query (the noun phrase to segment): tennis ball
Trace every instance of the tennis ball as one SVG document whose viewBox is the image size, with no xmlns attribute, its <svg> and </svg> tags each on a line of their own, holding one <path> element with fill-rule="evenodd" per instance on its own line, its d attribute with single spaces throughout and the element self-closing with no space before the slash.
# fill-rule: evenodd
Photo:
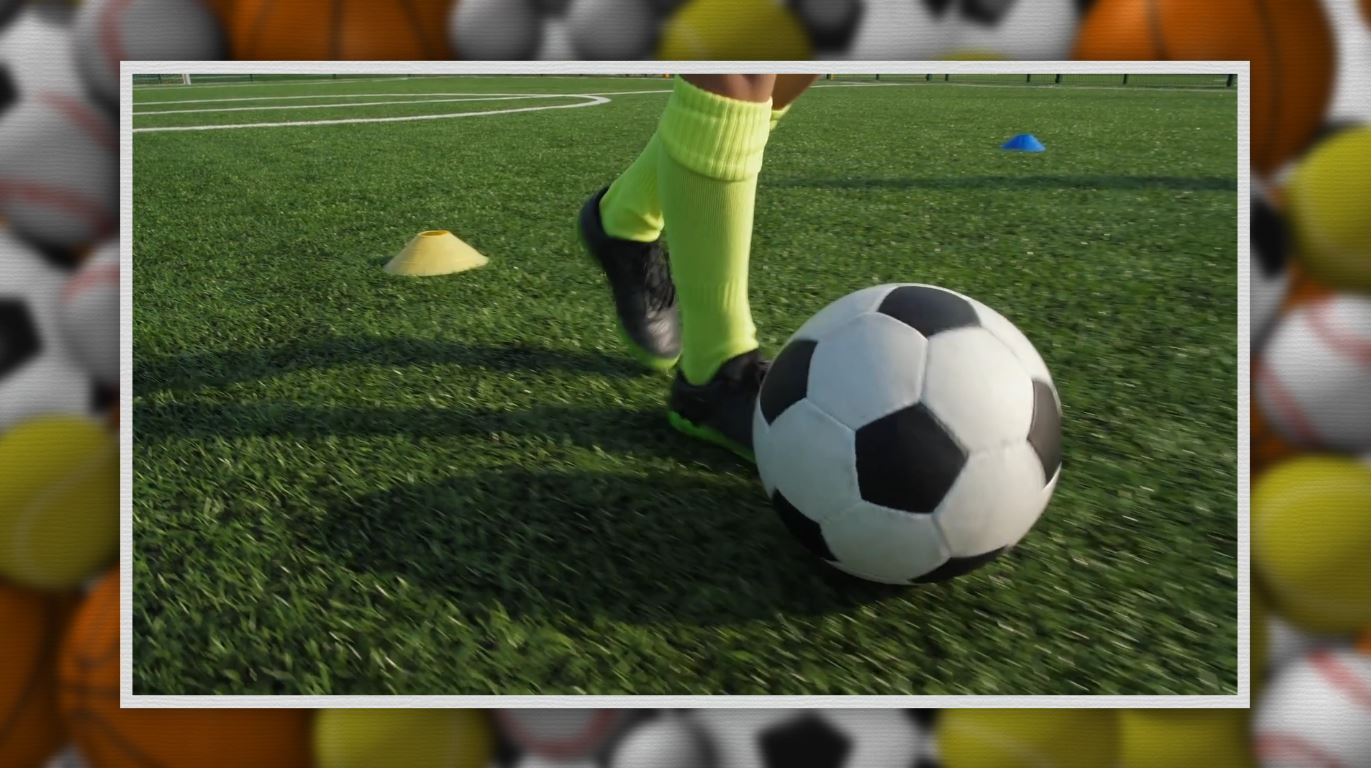
<svg viewBox="0 0 1371 768">
<path fill-rule="evenodd" d="M 56 650 L 71 601 L 0 583 L 0 624 L 5 628 L 0 634 L 0 766 L 39 766 L 62 746 L 65 736 L 57 705 L 55 667 Z"/>
<path fill-rule="evenodd" d="M 1120 768 L 1174 768 L 1178 766 L 1203 766 L 1207 768 L 1255 768 L 1249 744 L 1249 711 L 1242 709 L 1158 709 L 1154 710 L 1121 710 L 1120 715 Z"/>
<path fill-rule="evenodd" d="M 1286 189 L 1287 207 L 1304 268 L 1316 279 L 1336 289 L 1371 292 L 1371 215 L 1367 214 L 1366 202 L 1371 196 L 1371 126 L 1340 131 L 1318 145 L 1294 169 Z"/>
<path fill-rule="evenodd" d="M 785 5 L 774 0 L 691 0 L 668 19 L 663 28 L 656 58 L 664 60 L 792 60 L 809 59 L 813 52 L 806 31 L 798 19 Z"/>
<path fill-rule="evenodd" d="M 1114 765 L 1119 749 L 1119 723 L 1116 711 L 1085 709 L 951 709 L 940 714 L 937 730 L 937 739 L 945 768 L 1097 768 Z"/>
<path fill-rule="evenodd" d="M 1371 468 L 1354 459 L 1334 456 L 1301 456 L 1272 468 L 1257 480 L 1251 493 L 1253 570 L 1268 590 L 1272 608 L 1295 625 L 1308 631 L 1327 634 L 1351 634 L 1371 625 L 1371 523 L 1371 514 L 1367 514 L 1367 499 L 1371 497 Z"/>
<path fill-rule="evenodd" d="M 315 759 L 317 768 L 485 768 L 492 752 L 493 738 L 485 713 L 479 710 L 351 709 L 347 710 L 325 710 L 318 713 L 314 728 Z"/>
<path fill-rule="evenodd" d="M 116 438 L 97 421 L 78 417 L 60 416 L 30 420 L 0 436 L 0 574 L 27 586 L 55 589 L 75 588 L 114 559 L 116 552 L 118 524 L 118 447 Z"/>
</svg>

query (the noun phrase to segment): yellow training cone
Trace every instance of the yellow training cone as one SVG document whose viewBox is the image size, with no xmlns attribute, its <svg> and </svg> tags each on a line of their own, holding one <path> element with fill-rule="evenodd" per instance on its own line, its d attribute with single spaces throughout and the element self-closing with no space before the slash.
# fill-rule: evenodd
<svg viewBox="0 0 1371 768">
<path fill-rule="evenodd" d="M 432 276 L 456 273 L 480 267 L 488 263 L 488 258 L 447 230 L 433 230 L 420 233 L 410 240 L 404 249 L 385 266 L 386 271 L 392 274 L 411 276 Z"/>
</svg>

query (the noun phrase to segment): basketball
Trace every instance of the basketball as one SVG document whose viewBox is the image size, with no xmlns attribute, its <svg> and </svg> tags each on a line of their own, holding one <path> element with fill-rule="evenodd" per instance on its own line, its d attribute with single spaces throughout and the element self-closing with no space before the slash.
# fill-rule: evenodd
<svg viewBox="0 0 1371 768">
<path fill-rule="evenodd" d="M 1100 0 L 1087 16 L 1080 29 L 1073 58 L 1088 60 L 1218 60 L 1251 62 L 1251 156 L 1254 167 L 1269 174 L 1303 150 L 1322 125 L 1332 95 L 1336 66 L 1333 30 L 1319 0 L 1215 0 L 1199 3 L 1188 0 Z"/>
<path fill-rule="evenodd" d="M 119 709 L 119 578 L 116 570 L 103 577 L 80 606 L 63 641 L 58 662 L 59 707 L 71 738 L 94 768 L 145 768 L 150 765 L 205 768 L 310 768 L 311 713 L 303 710 L 165 710 Z"/>
<path fill-rule="evenodd" d="M 233 4 L 230 27 L 231 47 L 234 58 L 241 60 L 430 60 L 452 58 L 447 41 L 447 21 L 451 0 L 403 0 L 399 2 L 374 2 L 370 0 L 294 0 L 288 3 L 269 0 L 237 0 Z"/>
<path fill-rule="evenodd" d="M 67 600 L 0 583 L 0 622 L 5 628 L 0 634 L 0 766 L 37 766 L 57 752 L 64 742 L 64 732 L 57 708 L 55 684 L 55 656 L 64 621 L 69 612 Z"/>
</svg>

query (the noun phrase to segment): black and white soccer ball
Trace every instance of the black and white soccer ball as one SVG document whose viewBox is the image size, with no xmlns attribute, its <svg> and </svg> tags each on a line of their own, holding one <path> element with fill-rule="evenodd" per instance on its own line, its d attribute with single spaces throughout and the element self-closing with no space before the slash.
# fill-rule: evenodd
<svg viewBox="0 0 1371 768">
<path fill-rule="evenodd" d="M 1258 347 L 1278 314 L 1289 287 L 1288 267 L 1291 236 L 1288 225 L 1266 195 L 1264 190 L 1254 179 L 1250 203 L 1250 335 L 1254 351 Z"/>
<path fill-rule="evenodd" d="M 688 713 L 708 740 L 712 755 L 704 765 L 710 768 L 934 768 L 935 762 L 926 724 L 903 710 L 807 709 L 798 710 L 702 709 Z"/>
<path fill-rule="evenodd" d="M 99 405 L 101 398 L 93 381 L 74 360 L 63 340 L 58 317 L 60 298 L 67 276 L 64 271 L 53 266 L 9 232 L 0 229 L 0 435 L 30 418 L 54 414 L 92 414 Z"/>
<path fill-rule="evenodd" d="M 0 123 L 4 120 L 24 98 L 40 91 L 76 92 L 81 88 L 73 58 L 71 23 L 73 15 L 70 4 L 32 3 L 17 4 L 0 0 L 0 18 Z"/>
<path fill-rule="evenodd" d="M 1067 58 L 1089 0 L 786 0 L 809 34 L 820 58 L 862 59 L 866 60 L 976 58 L 1044 60 Z"/>
<path fill-rule="evenodd" d="M 678 0 L 462 0 L 455 4 L 449 20 L 449 39 L 458 57 L 467 60 L 633 60 L 649 58 L 655 50 L 665 18 L 679 4 Z"/>
<path fill-rule="evenodd" d="M 927 284 L 887 284 L 851 293 L 819 311 L 790 338 L 764 380 L 754 414 L 754 450 L 763 485 L 786 527 L 812 552 L 840 570 L 871 581 L 898 584 L 944 580 L 976 569 L 1015 545 L 1037 521 L 1053 494 L 1061 469 L 1061 404 L 1047 366 L 1024 334 L 995 310 L 959 293 Z"/>
</svg>

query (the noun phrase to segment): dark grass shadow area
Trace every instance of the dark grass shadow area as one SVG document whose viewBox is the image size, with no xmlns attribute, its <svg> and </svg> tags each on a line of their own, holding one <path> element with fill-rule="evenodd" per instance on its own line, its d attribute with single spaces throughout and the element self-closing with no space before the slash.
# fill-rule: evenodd
<svg viewBox="0 0 1371 768">
<path fill-rule="evenodd" d="M 777 187 L 859 189 L 910 189 L 938 191 L 967 190 L 994 190 L 998 191 L 1071 189 L 1123 191 L 1157 189 L 1194 192 L 1209 191 L 1235 192 L 1237 183 L 1235 177 L 1217 176 L 1187 177 L 1177 176 L 1072 175 L 971 175 L 954 177 L 860 178 L 783 178 L 766 180 L 768 185 Z"/>
<path fill-rule="evenodd" d="M 410 440 L 466 438 L 489 439 L 493 434 L 512 446 L 531 441 L 542 444 L 591 448 L 620 457 L 662 458 L 720 468 L 748 466 L 724 451 L 703 451 L 698 442 L 668 429 L 663 410 L 546 405 L 512 409 L 375 407 L 363 406 L 312 406 L 286 401 L 245 404 L 226 404 L 202 402 L 172 403 L 141 403 L 136 406 L 136 443 L 153 446 L 170 439 L 187 438 L 229 440 L 256 437 L 320 440 L 341 437 L 400 437 Z"/>
<path fill-rule="evenodd" d="M 403 485 L 360 497 L 335 500 L 313 524 L 297 526 L 298 545 L 388 584 L 398 577 L 446 597 L 479 623 L 493 610 L 517 619 L 564 620 L 569 615 L 588 625 L 604 619 L 635 625 L 725 626 L 769 617 L 831 614 L 886 600 L 910 600 L 910 590 L 858 581 L 833 570 L 805 551 L 782 526 L 760 488 L 741 493 L 736 479 L 701 474 L 657 473 L 642 474 L 509 470 L 455 477 L 437 482 Z"/>
<path fill-rule="evenodd" d="M 409 366 L 420 364 L 448 364 L 494 371 L 564 371 L 616 377 L 644 376 L 644 371 L 625 357 L 599 353 L 516 344 L 473 344 L 444 340 L 384 337 L 327 337 L 295 341 L 268 348 L 166 355 L 140 355 L 134 351 L 134 385 L 140 396 L 166 390 L 190 390 L 225 386 L 237 382 L 252 381 L 308 369 L 324 369 L 348 365 Z"/>
</svg>

